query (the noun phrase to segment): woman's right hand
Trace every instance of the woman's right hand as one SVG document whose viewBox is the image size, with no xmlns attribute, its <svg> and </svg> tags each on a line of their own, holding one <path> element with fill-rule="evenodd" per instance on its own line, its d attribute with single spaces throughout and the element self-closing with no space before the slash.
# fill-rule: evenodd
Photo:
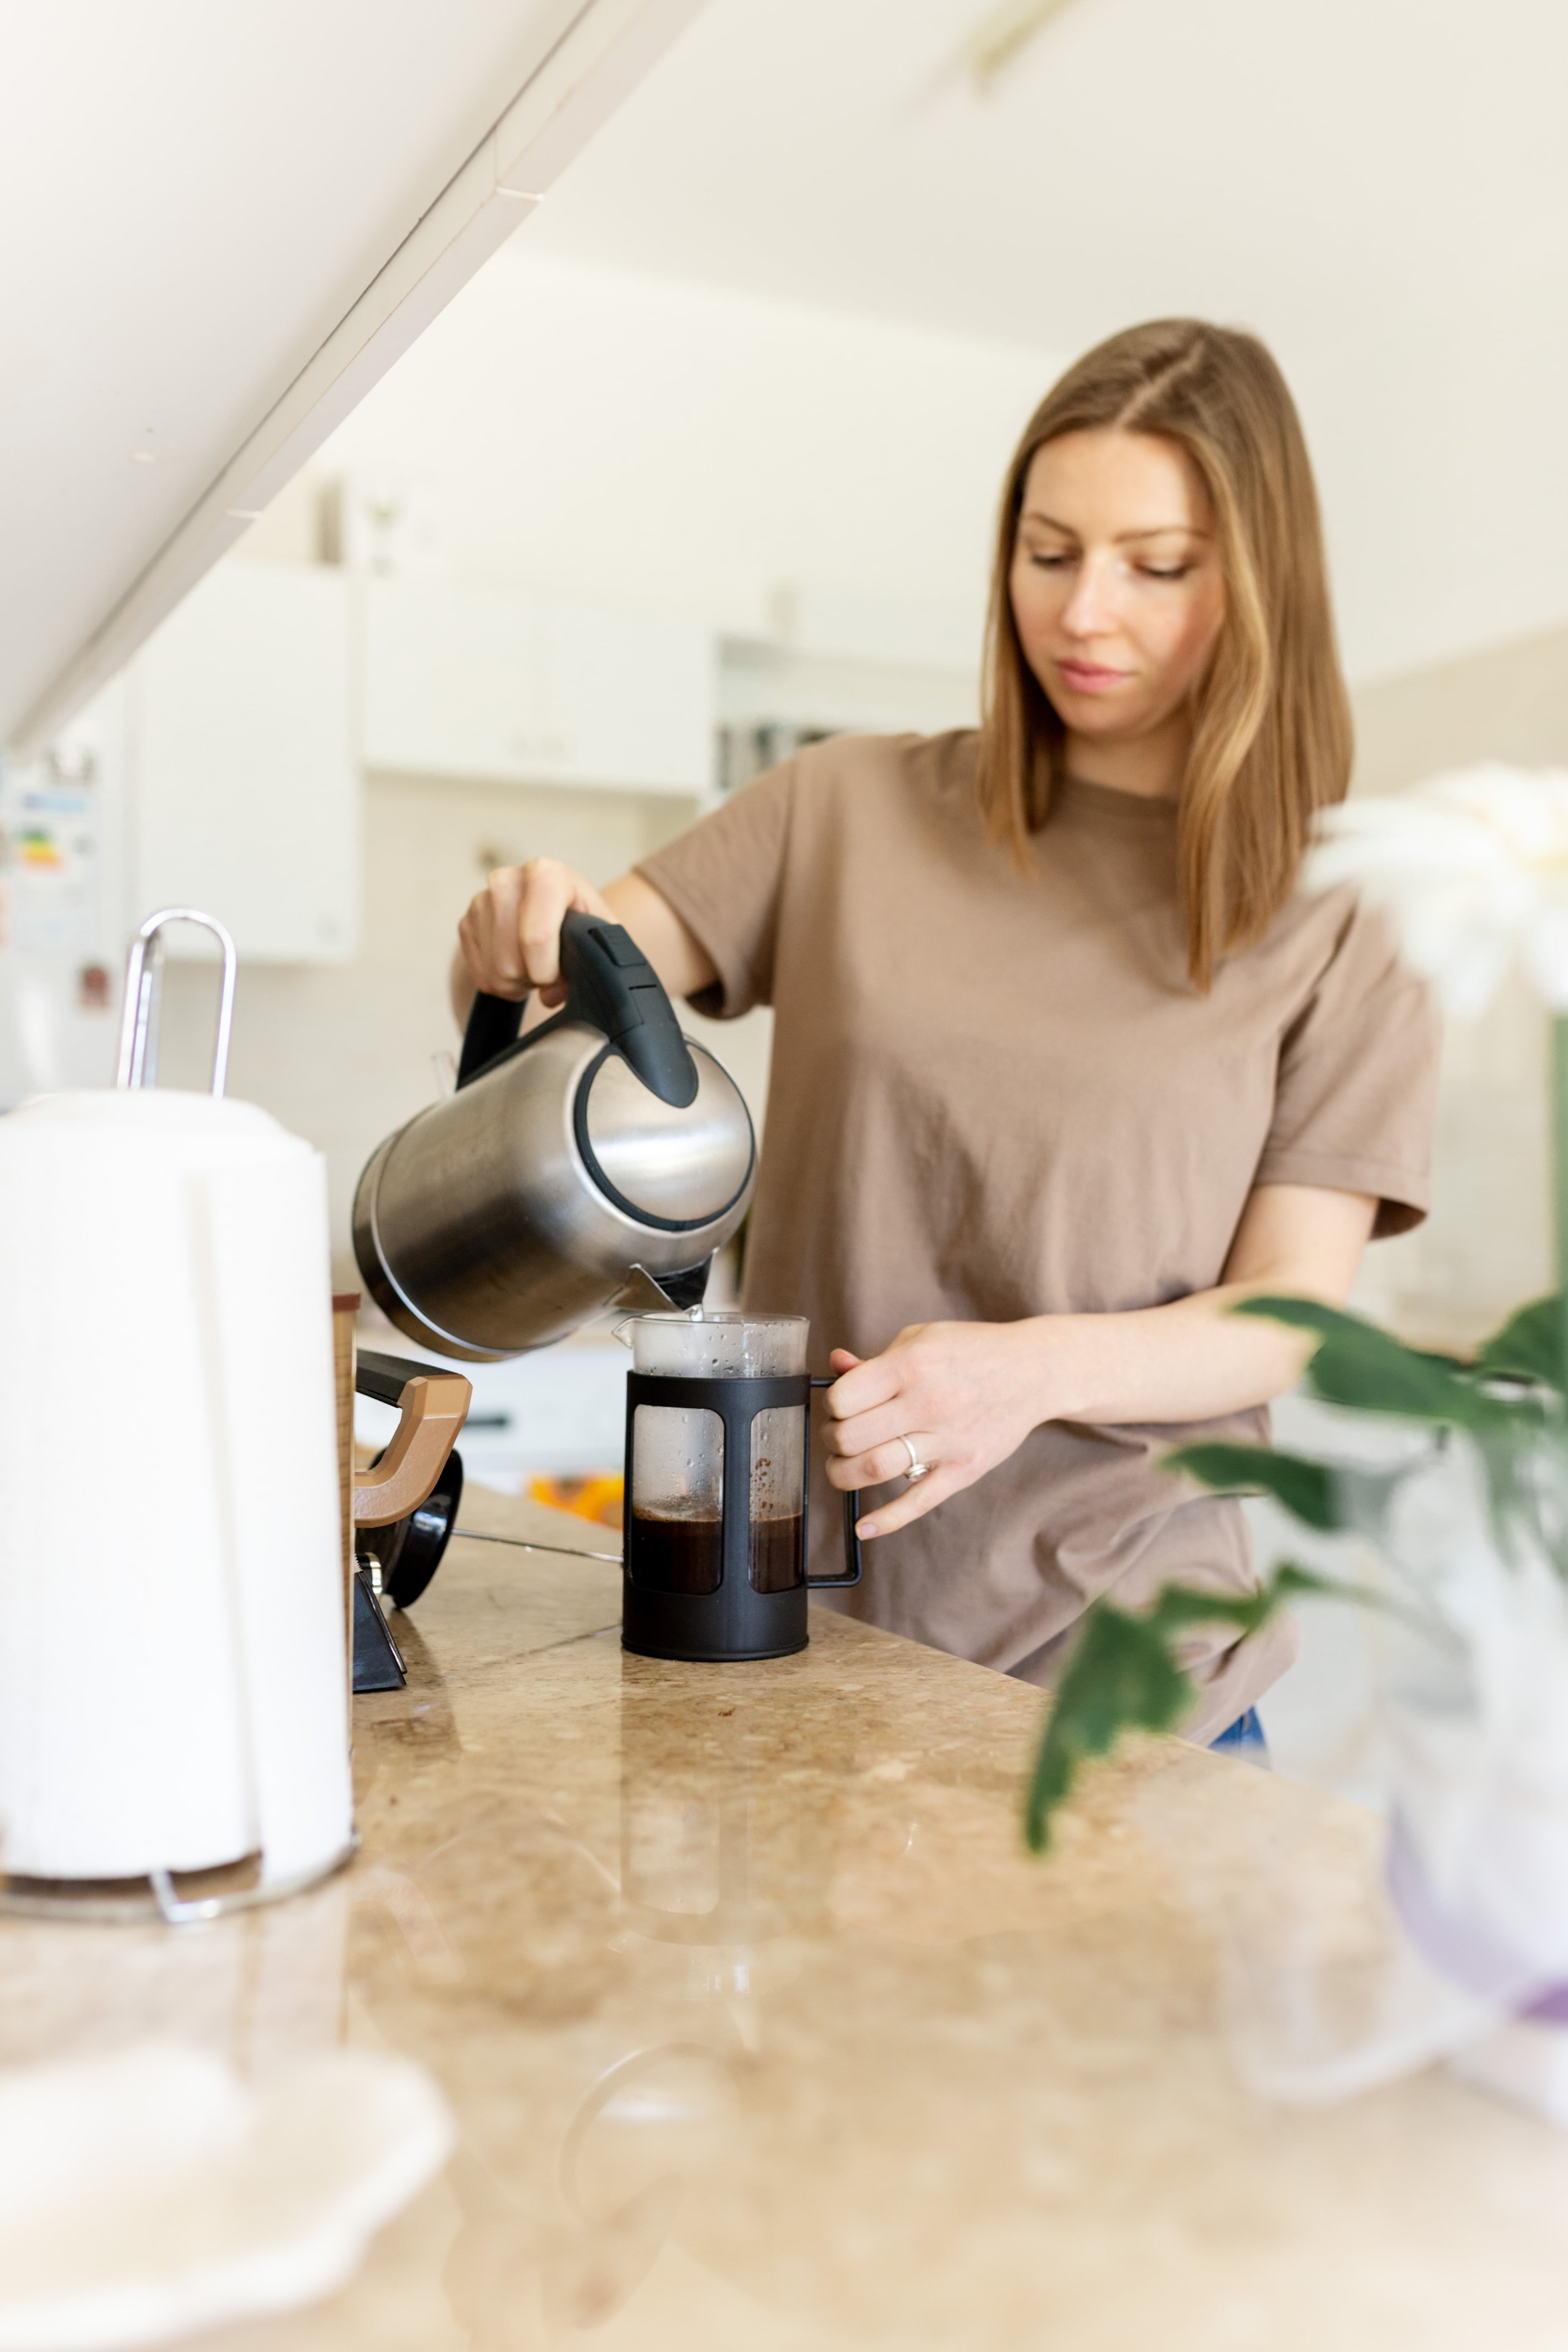
<svg viewBox="0 0 1568 2352">
<path fill-rule="evenodd" d="M 476 991 L 516 1002 L 537 989 L 542 1006 L 554 1009 L 565 1002 L 566 989 L 560 977 L 560 935 L 564 916 L 574 909 L 618 924 L 627 929 L 672 998 L 688 997 L 709 987 L 719 977 L 712 960 L 661 894 L 636 871 L 612 881 L 602 893 L 573 869 L 555 859 L 542 857 L 492 872 L 458 924 L 459 945 L 451 971 L 451 1004 L 458 1028 L 465 1028 Z"/>
<path fill-rule="evenodd" d="M 537 989 L 543 1005 L 553 1008 L 564 1003 L 566 989 L 560 976 L 559 945 L 563 919 L 575 909 L 614 921 L 617 919 L 604 897 L 582 876 L 558 860 L 540 856 L 519 866 L 492 871 L 458 922 L 459 956 L 473 991 L 515 1002 Z"/>
</svg>

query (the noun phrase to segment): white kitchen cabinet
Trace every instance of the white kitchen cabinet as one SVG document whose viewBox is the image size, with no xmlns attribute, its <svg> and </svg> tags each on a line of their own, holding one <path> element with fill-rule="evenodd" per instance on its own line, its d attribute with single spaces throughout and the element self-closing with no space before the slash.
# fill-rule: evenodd
<svg viewBox="0 0 1568 2352">
<path fill-rule="evenodd" d="M 324 566 L 236 563 L 211 572 L 151 638 L 130 672 L 129 863 L 133 913 L 180 903 L 210 911 L 229 928 L 242 959 L 300 963 L 346 962 L 358 950 L 361 888 L 361 782 L 354 743 L 350 583 L 343 573 Z M 184 944 L 177 930 L 167 940 L 174 953 Z"/>
<path fill-rule="evenodd" d="M 696 623 L 540 604 L 503 592 L 448 583 L 365 582 L 363 759 L 369 769 L 468 779 L 703 793 L 711 786 L 714 757 L 715 688 L 713 639 Z"/>
</svg>

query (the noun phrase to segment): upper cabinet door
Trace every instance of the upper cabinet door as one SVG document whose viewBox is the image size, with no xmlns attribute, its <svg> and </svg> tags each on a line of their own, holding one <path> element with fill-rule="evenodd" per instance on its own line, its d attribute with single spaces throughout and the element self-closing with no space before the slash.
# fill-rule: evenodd
<svg viewBox="0 0 1568 2352">
<path fill-rule="evenodd" d="M 370 581 L 365 586 L 363 757 L 367 769 L 478 780 L 577 784 L 701 794 L 711 786 L 715 755 L 713 640 L 700 625 L 580 609 L 543 608 L 502 592 Z"/>
</svg>

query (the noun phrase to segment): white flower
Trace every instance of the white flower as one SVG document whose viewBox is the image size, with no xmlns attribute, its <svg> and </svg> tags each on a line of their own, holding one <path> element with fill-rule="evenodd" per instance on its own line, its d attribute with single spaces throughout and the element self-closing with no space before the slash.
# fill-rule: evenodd
<svg viewBox="0 0 1568 2352">
<path fill-rule="evenodd" d="M 1322 813 L 1304 872 L 1305 887 L 1317 891 L 1348 881 L 1391 917 L 1407 961 L 1435 982 L 1450 1013 L 1471 1016 L 1483 1009 L 1517 959 L 1549 1007 L 1568 1013 L 1568 771 L 1523 771 L 1490 763 L 1437 777 L 1400 796 L 1353 800 Z"/>
</svg>

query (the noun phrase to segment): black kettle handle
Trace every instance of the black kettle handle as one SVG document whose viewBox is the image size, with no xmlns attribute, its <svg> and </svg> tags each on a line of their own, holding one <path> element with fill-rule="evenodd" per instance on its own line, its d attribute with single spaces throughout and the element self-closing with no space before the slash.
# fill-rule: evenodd
<svg viewBox="0 0 1568 2352">
<path fill-rule="evenodd" d="M 517 1044 L 526 1000 L 509 1000 L 479 992 L 475 995 L 468 1018 L 458 1066 L 457 1087 L 462 1088 Z"/>
<path fill-rule="evenodd" d="M 863 1559 L 861 1542 L 855 1530 L 860 1515 L 860 1490 L 848 1490 L 843 1495 L 843 1537 L 846 1573 L 837 1577 L 813 1577 L 807 1572 L 805 1580 L 809 1590 L 837 1589 L 855 1586 L 861 1582 L 863 1574 Z M 834 1379 L 811 1376 L 810 1386 L 813 1390 L 828 1388 L 835 1384 Z"/>
<path fill-rule="evenodd" d="M 622 926 L 574 910 L 563 918 L 560 944 L 561 970 L 569 992 L 561 1012 L 530 1034 L 525 1045 L 563 1022 L 581 1021 L 600 1030 L 652 1092 L 672 1108 L 689 1107 L 698 1092 L 698 1073 L 667 993 L 649 963 Z M 506 1054 L 518 1049 L 524 1003 L 479 994 L 475 999 L 468 1021 L 457 1083 L 463 1087 Z"/>
</svg>

